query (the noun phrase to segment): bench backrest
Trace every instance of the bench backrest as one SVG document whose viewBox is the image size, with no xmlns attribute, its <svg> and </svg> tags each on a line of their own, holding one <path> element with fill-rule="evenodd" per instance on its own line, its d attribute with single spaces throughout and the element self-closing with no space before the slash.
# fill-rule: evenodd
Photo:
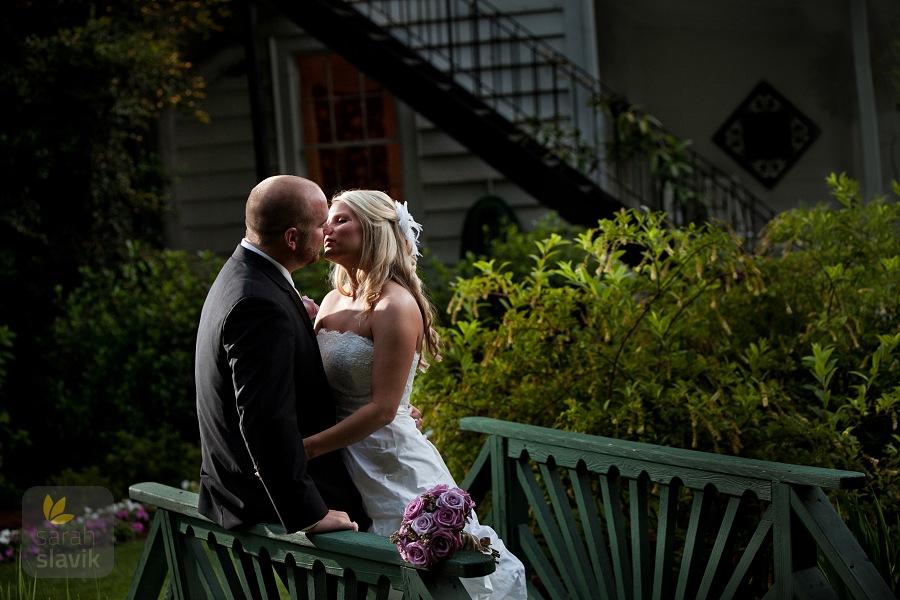
<svg viewBox="0 0 900 600">
<path fill-rule="evenodd" d="M 414 569 L 400 558 L 397 548 L 387 538 L 368 533 L 347 531 L 312 535 L 285 533 L 281 525 L 259 525 L 244 531 L 227 531 L 197 513 L 197 494 L 155 483 L 142 483 L 131 486 L 129 492 L 131 499 L 157 508 L 128 596 L 130 600 L 157 599 L 165 587 L 165 597 L 175 599 L 279 599 L 277 577 L 281 579 L 291 598 L 387 598 L 392 589 L 411 599 L 468 598 L 459 578 L 486 575 L 494 571 L 495 565 L 490 557 L 476 551 L 460 551 L 453 557 L 426 571 Z"/>
<path fill-rule="evenodd" d="M 894 598 L 891 592 L 832 506 L 822 489 L 854 489 L 866 484 L 863 473 L 781 464 L 617 440 L 476 417 L 462 419 L 462 429 L 489 435 L 480 455 L 463 484 L 477 503 L 490 499 L 490 515 L 484 516 L 533 574 L 534 596 L 548 598 L 604 598 L 620 600 L 734 598 Z"/>
</svg>

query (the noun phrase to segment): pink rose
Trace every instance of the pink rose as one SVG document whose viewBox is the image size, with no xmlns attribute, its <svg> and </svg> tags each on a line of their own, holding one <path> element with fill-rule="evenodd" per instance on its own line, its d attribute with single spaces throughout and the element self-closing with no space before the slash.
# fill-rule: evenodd
<svg viewBox="0 0 900 600">
<path fill-rule="evenodd" d="M 461 511 L 452 509 L 447 507 L 440 507 L 434 513 L 434 520 L 439 527 L 456 530 L 458 531 L 462 529 L 466 522 L 465 514 Z"/>
<path fill-rule="evenodd" d="M 450 489 L 450 486 L 446 484 L 439 484 L 426 492 L 426 493 L 437 497 L 445 492 Z"/>
<path fill-rule="evenodd" d="M 407 544 L 404 548 L 400 548 L 401 557 L 414 566 L 420 568 L 424 568 L 430 566 L 433 561 L 432 557 L 429 551 L 422 542 L 417 541 Z"/>
<path fill-rule="evenodd" d="M 316 302 L 312 299 L 306 296 L 301 296 L 302 302 L 311 320 L 315 319 L 319 311 L 319 307 Z"/>
<path fill-rule="evenodd" d="M 433 556 L 436 560 L 446 558 L 453 555 L 461 546 L 461 541 L 459 535 L 448 530 L 444 529 L 439 529 L 431 534 L 430 547 Z"/>
<path fill-rule="evenodd" d="M 407 505 L 402 518 L 406 520 L 411 520 L 417 517 L 422 511 L 424 507 L 424 501 L 420 495 L 411 501 Z"/>
</svg>

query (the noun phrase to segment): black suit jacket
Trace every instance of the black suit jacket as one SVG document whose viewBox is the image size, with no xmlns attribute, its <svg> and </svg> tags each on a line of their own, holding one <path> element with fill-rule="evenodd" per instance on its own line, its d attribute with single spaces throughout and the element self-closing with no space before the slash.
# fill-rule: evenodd
<svg viewBox="0 0 900 600">
<path fill-rule="evenodd" d="M 198 329 L 195 368 L 198 416 L 202 449 L 199 512 L 229 530 L 262 522 L 281 522 L 288 532 L 298 531 L 320 520 L 329 508 L 347 511 L 363 531 L 369 526 L 358 494 L 337 451 L 307 462 L 301 439 L 335 424 L 334 406 L 312 325 L 295 289 L 271 262 L 239 245 L 214 281 L 204 304 Z"/>
</svg>

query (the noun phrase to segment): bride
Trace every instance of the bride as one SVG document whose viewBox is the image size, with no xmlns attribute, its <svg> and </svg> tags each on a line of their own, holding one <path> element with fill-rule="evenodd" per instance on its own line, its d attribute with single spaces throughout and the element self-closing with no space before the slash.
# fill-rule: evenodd
<svg viewBox="0 0 900 600">
<path fill-rule="evenodd" d="M 379 191 L 351 190 L 334 197 L 325 227 L 324 257 L 332 263 L 332 290 L 324 299 L 314 322 L 322 357 L 337 407 L 337 425 L 303 440 L 308 459 L 345 447 L 344 460 L 373 522 L 370 531 L 386 537 L 399 528 L 406 503 L 437 484 L 456 485 L 438 451 L 417 428 L 410 414 L 409 398 L 416 370 L 427 368 L 426 353 L 440 361 L 438 332 L 434 329 L 434 314 L 416 272 L 418 234 L 421 229 L 402 204 Z M 526 598 L 524 567 L 492 530 L 473 518 L 465 529 L 479 537 L 491 537 L 491 547 L 501 553 L 495 573 L 486 578 L 463 579 L 465 587 L 473 598 Z"/>
</svg>

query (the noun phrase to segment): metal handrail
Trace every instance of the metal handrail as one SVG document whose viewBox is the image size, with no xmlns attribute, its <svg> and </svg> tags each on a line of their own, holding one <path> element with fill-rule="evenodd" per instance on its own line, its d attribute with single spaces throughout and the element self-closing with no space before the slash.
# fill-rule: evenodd
<svg viewBox="0 0 900 600">
<path fill-rule="evenodd" d="M 688 147 L 679 149 L 680 169 L 676 174 L 652 168 L 650 156 L 622 158 L 613 156 L 615 123 L 612 119 L 624 109 L 643 117 L 638 110 L 628 106 L 622 97 L 548 43 L 485 0 L 349 0 L 354 7 L 443 72 L 498 113 L 518 125 L 522 135 L 538 140 L 551 156 L 568 163 L 625 204 L 666 211 L 675 226 L 697 221 L 723 221 L 744 237 L 753 238 L 776 213 L 737 180 Z M 657 140 L 679 139 L 650 119 L 652 137 Z"/>
</svg>

